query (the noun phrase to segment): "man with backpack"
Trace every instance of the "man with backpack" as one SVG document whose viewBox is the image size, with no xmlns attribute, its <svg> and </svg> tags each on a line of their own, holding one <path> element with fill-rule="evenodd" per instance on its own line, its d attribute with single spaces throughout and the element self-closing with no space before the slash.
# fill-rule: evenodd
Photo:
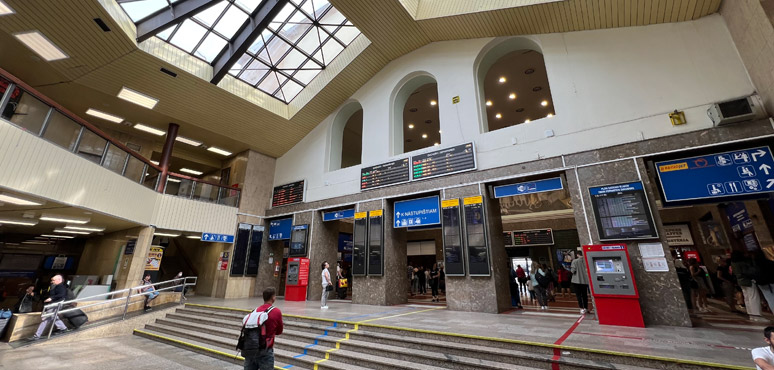
<svg viewBox="0 0 774 370">
<path fill-rule="evenodd" d="M 274 366 L 274 356 L 273 347 L 275 336 L 283 333 L 283 324 L 281 311 L 276 307 L 273 306 L 276 298 L 276 293 L 274 288 L 268 287 L 263 292 L 264 304 L 257 308 L 243 319 L 243 326 L 237 348 L 241 350 L 244 359 L 244 370 L 273 370 Z"/>
<path fill-rule="evenodd" d="M 547 290 L 550 284 L 551 279 L 547 273 L 536 264 L 533 265 L 534 274 L 531 274 L 531 278 L 535 293 L 542 310 L 548 310 L 547 295 Z"/>
<path fill-rule="evenodd" d="M 50 305 L 65 300 L 67 295 L 67 290 L 63 282 L 63 276 L 56 274 L 51 279 L 51 285 L 48 294 L 48 298 L 44 302 L 45 305 Z M 43 314 L 53 314 L 50 316 L 43 318 L 41 323 L 32 339 L 35 340 L 39 340 L 52 321 L 58 330 L 63 331 L 68 331 L 67 327 L 58 316 L 54 316 L 55 306 L 44 309 Z"/>
</svg>

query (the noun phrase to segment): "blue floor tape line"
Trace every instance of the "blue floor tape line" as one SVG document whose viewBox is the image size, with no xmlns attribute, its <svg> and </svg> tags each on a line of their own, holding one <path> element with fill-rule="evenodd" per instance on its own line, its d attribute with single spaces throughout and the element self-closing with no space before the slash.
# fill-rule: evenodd
<svg viewBox="0 0 774 370">
<path fill-rule="evenodd" d="M 283 367 L 284 369 L 288 369 L 293 367 L 295 365 L 287 365 Z"/>
<path fill-rule="evenodd" d="M 307 355 L 308 353 L 307 349 L 315 346 L 318 345 L 318 338 L 328 337 L 328 331 L 324 329 L 324 334 L 316 337 L 313 344 L 310 344 L 304 347 L 303 353 L 298 355 L 294 356 L 294 358 L 299 358 Z M 338 324 L 334 321 L 333 328 L 337 327 L 335 326 Z M 291 366 L 293 365 L 288 365 Z M 284 367 L 287 368 L 289 367 Z"/>
</svg>

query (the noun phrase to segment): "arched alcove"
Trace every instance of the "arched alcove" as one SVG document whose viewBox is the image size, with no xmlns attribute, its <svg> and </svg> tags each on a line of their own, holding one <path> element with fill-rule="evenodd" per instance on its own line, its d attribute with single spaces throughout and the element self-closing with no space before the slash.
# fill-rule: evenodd
<svg viewBox="0 0 774 370">
<path fill-rule="evenodd" d="M 356 101 L 351 101 L 342 107 L 335 117 L 331 129 L 331 134 L 329 164 L 329 170 L 331 171 L 361 164 L 362 148 L 363 112 L 362 106 Z"/>
</svg>

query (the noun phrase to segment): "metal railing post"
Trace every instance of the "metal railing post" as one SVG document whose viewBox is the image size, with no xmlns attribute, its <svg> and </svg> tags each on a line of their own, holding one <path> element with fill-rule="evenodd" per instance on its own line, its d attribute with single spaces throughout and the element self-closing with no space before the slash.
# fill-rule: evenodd
<svg viewBox="0 0 774 370">
<path fill-rule="evenodd" d="M 130 158 L 131 158 L 131 154 L 127 153 L 124 164 L 122 170 L 121 175 L 125 177 L 126 177 L 126 172 Z"/>
<path fill-rule="evenodd" d="M 148 172 L 147 173 L 148 168 L 148 164 L 146 162 L 143 167 L 142 172 L 139 183 L 144 185 L 145 179 Z"/>
<path fill-rule="evenodd" d="M 106 142 L 99 164 L 102 167 L 104 167 L 104 163 L 108 153 L 110 144 L 110 141 L 106 140 Z"/>
<path fill-rule="evenodd" d="M 44 119 L 43 123 L 39 132 L 38 136 L 42 138 L 46 130 L 55 110 L 52 106 L 50 108 Z"/>
<path fill-rule="evenodd" d="M 125 320 L 126 318 L 127 313 L 129 304 L 130 304 L 130 300 L 132 296 L 132 290 L 131 287 L 127 293 L 127 299 L 125 304 L 124 311 L 122 316 L 122 320 Z"/>
<path fill-rule="evenodd" d="M 194 199 L 194 196 L 197 182 L 196 181 L 192 181 L 191 191 L 188 199 Z"/>
<path fill-rule="evenodd" d="M 58 318 L 58 313 L 64 302 L 65 301 L 60 301 L 57 305 L 53 315 L 51 318 L 50 326 L 48 331 L 47 338 L 47 340 L 51 336 L 54 327 Z"/>
<path fill-rule="evenodd" d="M 81 142 L 82 137 L 85 129 L 87 129 L 83 126 L 80 126 L 80 129 L 77 137 L 73 147 L 72 152 L 76 154 L 77 156 L 79 146 Z"/>
</svg>

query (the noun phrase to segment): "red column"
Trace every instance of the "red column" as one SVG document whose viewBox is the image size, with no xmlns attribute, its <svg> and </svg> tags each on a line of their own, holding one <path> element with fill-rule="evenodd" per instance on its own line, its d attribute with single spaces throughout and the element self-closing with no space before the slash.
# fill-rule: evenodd
<svg viewBox="0 0 774 370">
<path fill-rule="evenodd" d="M 178 131 L 179 125 L 175 123 L 170 123 L 168 129 L 164 146 L 159 164 L 161 168 L 157 189 L 157 192 L 163 192 L 169 171 L 169 161 L 171 157 L 173 148 Z"/>
</svg>

